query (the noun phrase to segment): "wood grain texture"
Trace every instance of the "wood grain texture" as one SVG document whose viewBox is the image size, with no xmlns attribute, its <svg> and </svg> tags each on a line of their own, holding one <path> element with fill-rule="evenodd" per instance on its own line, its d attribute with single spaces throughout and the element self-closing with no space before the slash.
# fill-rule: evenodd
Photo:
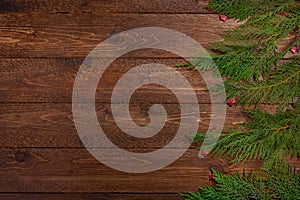
<svg viewBox="0 0 300 200">
<path fill-rule="evenodd" d="M 209 179 L 210 167 L 215 166 L 227 175 L 237 171 L 257 169 L 262 161 L 230 164 L 228 158 L 214 158 L 210 156 L 200 160 L 194 143 L 181 158 L 165 168 L 145 174 L 130 174 L 114 170 L 102 164 L 89 153 L 82 143 L 75 128 L 72 112 L 72 90 L 77 72 L 87 54 L 102 41 L 117 33 L 134 28 L 151 26 L 169 28 L 183 33 L 193 38 L 207 49 L 211 48 L 210 42 L 223 41 L 220 37 L 227 29 L 237 26 L 237 21 L 230 19 L 224 23 L 218 20 L 218 14 L 205 9 L 208 0 L 37 0 L 0 0 L 0 7 L 0 199 L 28 199 L 32 200 L 39 199 L 153 199 L 182 199 L 176 193 L 181 192 L 197 191 L 198 185 L 213 185 Z M 177 100 L 171 91 L 156 85 L 147 85 L 137 90 L 131 98 L 130 107 L 131 117 L 136 124 L 143 126 L 151 122 L 148 113 L 150 106 L 156 103 L 164 105 L 168 115 L 165 126 L 158 134 L 150 138 L 140 139 L 127 135 L 116 125 L 110 106 L 110 99 L 114 86 L 124 73 L 136 66 L 149 63 L 158 63 L 173 67 L 189 81 L 197 95 L 200 109 L 187 114 L 191 115 L 200 111 L 199 131 L 205 132 L 212 117 L 220 117 L 211 115 L 209 93 L 203 80 L 196 71 L 176 67 L 176 64 L 186 62 L 173 53 L 158 50 L 148 49 L 127 53 L 115 61 L 104 74 L 98 85 L 96 95 L 96 108 L 98 120 L 108 138 L 119 147 L 132 152 L 150 152 L 165 146 L 174 136 L 180 124 L 180 110 Z M 228 107 L 225 124 L 226 128 L 248 120 L 238 107 Z M 279 52 L 294 40 L 290 34 L 278 47 Z M 300 168 L 299 158 L 288 161 L 294 166 Z M 185 94 L 188 88 L 181 88 L 181 94 Z M 104 146 L 100 149 L 108 151 Z M 127 122 L 129 118 L 121 119 Z M 268 108 L 270 112 L 275 108 Z M 191 104 L 188 100 L 185 104 Z"/>
<path fill-rule="evenodd" d="M 74 125 L 72 114 L 72 105 L 67 103 L 62 104 L 50 103 L 7 103 L 0 106 L 0 147 L 64 147 L 83 147 Z M 99 123 L 111 141 L 122 148 L 160 148 L 166 145 L 175 135 L 180 124 L 180 112 L 178 104 L 163 104 L 168 114 L 165 126 L 158 134 L 150 138 L 140 139 L 130 136 L 123 132 L 116 124 L 111 112 L 110 104 L 96 104 L 96 109 Z M 134 121 L 139 125 L 146 125 L 149 121 L 148 111 L 151 104 L 146 103 L 131 104 L 130 111 Z M 211 118 L 210 104 L 200 104 L 199 132 L 206 132 Z M 240 113 L 240 109 L 232 108 L 228 108 L 226 116 L 225 129 L 236 123 L 247 120 L 246 116 Z M 124 121 L 132 119 L 124 118 Z M 190 113 L 191 117 L 194 114 Z M 219 116 L 212 116 L 216 118 Z"/>
<path fill-rule="evenodd" d="M 181 32 L 193 38 L 206 49 L 210 49 L 212 45 L 208 44 L 212 42 L 223 41 L 220 37 L 225 31 L 238 25 L 239 23 L 232 19 L 228 20 L 224 23 L 218 20 L 218 15 L 213 14 L 131 14 L 109 13 L 104 15 L 100 14 L 87 14 L 89 13 L 73 14 L 45 13 L 4 13 L 0 15 L 0 58 L 15 57 L 56 57 L 83 58 L 87 56 L 89 52 L 101 42 L 107 38 L 117 33 L 134 28 L 143 27 L 149 27 L 153 26 L 167 28 Z M 153 50 L 142 50 L 136 51 L 123 55 L 126 57 L 154 57 L 159 58 L 174 57 L 178 57 L 178 55 L 151 49 Z M 278 47 L 279 53 L 292 42 L 293 38 L 289 35 Z M 293 55 L 289 52 L 285 57 L 289 57 Z M 126 45 L 133 45 L 129 43 Z"/>
<path fill-rule="evenodd" d="M 0 12 L 40 12 L 77 13 L 210 13 L 211 11 L 206 10 L 205 7 L 209 0 L 167 0 L 169 1 L 161 0 L 95 0 L 2 0 L 0 4 Z"/>
<path fill-rule="evenodd" d="M 44 193 L 71 193 L 109 192 L 140 193 L 175 193 L 179 191 L 183 192 L 196 191 L 199 185 L 212 185 L 208 178 L 211 166 L 216 166 L 226 174 L 234 173 L 237 171 L 242 172 L 245 168 L 247 172 L 258 169 L 262 161 L 255 161 L 236 164 L 229 164 L 227 159 L 215 158 L 209 157 L 200 160 L 198 157 L 198 151 L 193 149 L 186 151 L 182 157 L 170 165 L 160 170 L 143 174 L 130 174 L 114 170 L 103 165 L 89 154 L 86 149 L 52 148 L 39 148 L 19 149 L 1 149 L 0 154 L 0 175 L 1 193 L 26 192 L 31 193 L 35 192 Z M 300 165 L 299 160 L 293 160 L 289 162 L 299 169 Z"/>
<path fill-rule="evenodd" d="M 0 102 L 55 102 L 72 103 L 72 92 L 77 72 L 83 60 L 81 59 L 0 59 L 0 64 L 1 68 L 0 75 L 2 77 L 0 81 Z M 197 71 L 191 70 L 181 67 L 175 67 L 179 63 L 187 63 L 182 59 L 131 59 L 121 58 L 112 63 L 103 75 L 98 85 L 96 96 L 96 102 L 111 103 L 111 95 L 118 80 L 129 70 L 140 65 L 150 63 L 160 63 L 172 67 L 182 74 L 189 82 L 192 85 L 200 103 L 210 103 L 210 98 L 209 93 L 203 79 Z M 164 87 L 152 85 L 146 85 L 137 90 L 131 100 L 132 103 L 144 102 L 146 100 L 153 103 L 178 103 L 177 99 L 171 91 Z M 182 95 L 192 88 L 176 88 Z M 192 103 L 188 101 L 184 103 Z"/>
<path fill-rule="evenodd" d="M 62 200 L 60 199 L 67 200 L 81 200 L 79 199 L 96 200 L 100 199 L 103 200 L 112 200 L 110 199 L 119 200 L 154 200 L 152 199 L 159 200 L 183 200 L 182 196 L 181 198 L 177 193 L 172 193 L 166 194 L 162 193 L 158 194 L 152 193 L 133 193 L 129 194 L 123 193 L 76 193 L 78 194 L 70 193 L 60 193 L 62 194 L 56 193 L 39 193 L 41 194 L 33 193 L 18 193 L 16 194 L 0 194 L 0 199 L 7 200 Z"/>
<path fill-rule="evenodd" d="M 224 173 L 231 173 L 236 170 L 240 171 L 247 166 L 247 170 L 256 169 L 260 162 L 249 162 L 243 165 L 230 165 L 226 160 L 217 158 L 213 159 L 209 157 L 204 159 L 198 159 L 198 150 L 188 150 L 181 158 L 170 165 L 160 170 L 143 174 L 132 174 L 116 171 L 103 165 L 91 156 L 85 149 L 45 148 L 32 148 L 30 149 L 1 149 L 0 154 L 1 159 L 0 162 L 0 183 L 1 185 L 0 192 L 71 192 L 75 193 L 90 192 L 105 192 L 162 193 L 175 193 L 179 191 L 186 192 L 192 190 L 196 191 L 199 185 L 210 185 L 213 183 L 208 179 L 209 171 L 209 166 L 213 163 L 219 165 L 224 169 Z"/>
<path fill-rule="evenodd" d="M 41 13 L 5 13 L 0 15 L 0 58 L 13 57 L 53 57 L 84 58 L 98 44 L 105 39 L 119 32 L 134 28 L 151 26 L 167 28 L 184 33 L 191 37 L 208 50 L 211 46 L 208 44 L 213 41 L 220 41 L 220 35 L 226 30 L 238 24 L 233 20 L 229 20 L 224 23 L 219 20 L 217 14 L 122 14 L 118 13 L 98 14 L 91 15 L 87 13 L 77 14 Z M 141 50 L 140 51 L 131 53 L 128 57 L 176 57 L 176 55 L 164 52 L 150 51 L 145 52 Z"/>
</svg>

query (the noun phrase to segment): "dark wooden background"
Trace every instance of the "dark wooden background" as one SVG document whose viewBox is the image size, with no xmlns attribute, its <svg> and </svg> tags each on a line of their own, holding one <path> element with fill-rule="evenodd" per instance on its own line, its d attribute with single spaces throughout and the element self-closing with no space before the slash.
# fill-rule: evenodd
<svg viewBox="0 0 300 200">
<path fill-rule="evenodd" d="M 154 172 L 142 174 L 132 174 L 120 172 L 107 167 L 91 156 L 82 144 L 77 134 L 72 117 L 71 106 L 72 89 L 77 71 L 83 60 L 94 47 L 106 38 L 116 33 L 133 28 L 148 26 L 155 26 L 168 28 L 182 32 L 195 39 L 207 49 L 211 48 L 209 42 L 221 40 L 219 36 L 227 29 L 238 24 L 233 20 L 228 20 L 224 23 L 218 20 L 218 15 L 204 8 L 208 1 L 187 0 L 43 0 L 0 0 L 0 7 L 0 166 L 0 199 L 181 199 L 176 193 L 181 192 L 196 191 L 198 186 L 213 184 L 209 179 L 209 166 L 213 164 L 223 168 L 225 173 L 231 173 L 237 170 L 241 171 L 244 167 L 248 170 L 257 168 L 261 162 L 248 162 L 244 164 L 228 164 L 226 159 L 208 157 L 200 161 L 193 146 L 178 160 L 169 166 Z M 137 152 L 142 152 L 160 148 L 172 139 L 178 127 L 180 114 L 176 98 L 165 88 L 152 85 L 140 88 L 131 99 L 131 113 L 137 123 L 141 125 L 149 123 L 147 110 L 154 102 L 166 106 L 169 116 L 166 126 L 160 134 L 148 139 L 136 139 L 125 134 L 116 126 L 110 110 L 110 96 L 114 85 L 123 73 L 135 66 L 145 63 L 161 63 L 175 68 L 186 77 L 195 89 L 199 99 L 201 118 L 199 124 L 199 131 L 206 131 L 210 120 L 210 100 L 204 82 L 195 71 L 182 68 L 176 68 L 176 64 L 186 62 L 181 58 L 171 53 L 155 50 L 142 50 L 129 53 L 116 60 L 110 67 L 99 84 L 97 92 L 97 111 L 99 122 L 110 139 L 122 148 Z M 237 107 L 227 108 L 226 127 L 248 120 Z M 299 165 L 299 161 L 291 160 L 294 164 Z"/>
</svg>

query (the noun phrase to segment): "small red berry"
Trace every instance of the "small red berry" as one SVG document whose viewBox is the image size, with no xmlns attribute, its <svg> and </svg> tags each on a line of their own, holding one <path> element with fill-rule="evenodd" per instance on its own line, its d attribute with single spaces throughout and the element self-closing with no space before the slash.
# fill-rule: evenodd
<svg viewBox="0 0 300 200">
<path fill-rule="evenodd" d="M 290 50 L 294 55 L 298 50 L 297 46 L 293 46 Z"/>
<path fill-rule="evenodd" d="M 230 107 L 237 102 L 236 101 L 235 97 L 234 96 L 233 98 L 232 98 L 226 101 L 228 102 L 226 102 Z"/>
<path fill-rule="evenodd" d="M 227 20 L 227 16 L 222 14 L 219 15 L 219 20 L 225 22 Z"/>
<path fill-rule="evenodd" d="M 281 129 L 289 130 L 287 129 L 291 128 L 287 125 L 288 126 L 283 126 Z"/>
<path fill-rule="evenodd" d="M 201 151 L 201 154 L 204 156 L 206 156 L 210 153 L 206 151 L 205 151 Z"/>
<path fill-rule="evenodd" d="M 213 174 L 210 174 L 209 176 L 209 180 L 212 181 L 214 181 L 214 177 Z"/>
</svg>

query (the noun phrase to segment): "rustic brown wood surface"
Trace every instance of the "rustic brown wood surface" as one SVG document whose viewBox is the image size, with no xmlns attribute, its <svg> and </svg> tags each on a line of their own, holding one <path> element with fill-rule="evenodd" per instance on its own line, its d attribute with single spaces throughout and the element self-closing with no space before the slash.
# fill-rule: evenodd
<svg viewBox="0 0 300 200">
<path fill-rule="evenodd" d="M 0 60 L 1 70 L 0 91 L 1 91 L 0 102 L 50 102 L 71 103 L 73 86 L 76 74 L 83 59 L 25 59 L 13 59 L 4 59 Z M 209 103 L 210 99 L 205 83 L 199 74 L 193 70 L 188 70 L 182 67 L 175 67 L 180 63 L 186 63 L 185 59 L 178 59 L 136 58 L 132 59 L 127 58 L 123 59 L 117 59 L 107 70 L 103 75 L 98 86 L 96 101 L 99 102 L 110 103 L 110 95 L 117 81 L 130 69 L 135 66 L 148 63 L 158 63 L 168 65 L 181 72 L 189 81 L 193 87 L 201 103 Z M 138 90 L 132 102 L 143 102 L 146 94 L 152 94 L 147 96 L 147 101 L 158 103 L 173 103 L 178 101 L 174 98 L 165 98 L 172 96 L 172 93 L 165 88 L 156 86 L 145 86 Z M 184 93 L 186 89 L 182 87 L 181 92 Z"/>
<path fill-rule="evenodd" d="M 169 1 L 161 0 L 113 0 L 108 1 L 106 0 L 41 0 L 35 1 L 31 0 L 2 0 L 0 5 L 1 7 L 0 12 L 39 12 L 44 11 L 54 13 L 56 12 L 61 13 L 125 13 L 212 13 L 204 8 L 208 1 L 209 0 L 171 0 Z"/>
<path fill-rule="evenodd" d="M 0 123 L 1 127 L 0 144 L 1 147 L 66 147 L 78 148 L 83 147 L 76 131 L 72 116 L 72 105 L 69 103 L 7 103 L 0 107 Z M 171 139 L 178 128 L 180 121 L 180 112 L 178 104 L 164 104 L 169 115 L 164 129 L 157 135 L 150 139 L 139 139 L 131 137 L 118 128 L 111 113 L 110 104 L 97 103 L 96 108 L 99 121 L 105 132 L 109 132 L 108 137 L 115 143 L 124 148 L 158 148 L 163 146 Z M 148 116 L 147 107 L 149 110 L 149 104 L 143 103 L 131 104 L 131 113 L 137 124 L 146 125 L 150 120 Z M 205 104 L 200 104 L 200 113 L 199 132 L 207 131 L 211 116 L 209 107 Z M 238 109 L 232 109 L 227 112 L 225 127 L 229 127 L 233 124 L 247 119 L 245 115 L 241 114 Z M 125 118 L 124 121 L 129 120 Z"/>
<path fill-rule="evenodd" d="M 238 164 L 229 164 L 227 159 L 209 157 L 200 160 L 194 143 L 182 157 L 170 165 L 157 171 L 143 174 L 130 174 L 114 170 L 100 163 L 86 150 L 77 133 L 72 114 L 72 91 L 77 72 L 87 54 L 103 40 L 119 32 L 133 28 L 151 26 L 169 28 L 183 33 L 193 38 L 207 49 L 211 48 L 210 42 L 221 41 L 220 35 L 227 29 L 239 24 L 234 20 L 229 20 L 224 23 L 218 20 L 218 15 L 206 9 L 207 0 L 81 0 L 1 0 L 0 5 L 0 178 L 0 199 L 165 199 L 182 199 L 176 193 L 181 192 L 196 191 L 198 186 L 213 184 L 208 178 L 211 165 L 217 166 L 226 173 L 232 173 L 236 171 L 258 169 L 260 161 Z M 140 139 L 127 135 L 115 123 L 110 106 L 110 98 L 115 85 L 124 73 L 136 66 L 148 63 L 161 63 L 172 67 L 181 73 L 191 84 L 197 96 L 200 107 L 200 115 L 198 131 L 206 131 L 212 117 L 211 108 L 208 90 L 203 80 L 196 71 L 176 67 L 176 64 L 187 62 L 177 55 L 159 50 L 148 49 L 131 52 L 114 61 L 99 82 L 96 95 L 96 108 L 98 120 L 109 139 L 121 148 L 134 152 L 148 152 L 161 148 L 171 141 L 180 124 L 180 111 L 178 101 L 172 92 L 164 87 L 153 85 L 147 85 L 137 90 L 131 98 L 130 111 L 134 122 L 142 126 L 150 122 L 148 112 L 151 105 L 158 104 L 164 105 L 168 115 L 165 126 L 160 133 L 150 138 Z M 246 116 L 240 113 L 240 108 L 228 107 L 226 117 L 225 128 L 247 120 Z M 291 37 L 279 46 L 279 51 L 290 43 Z M 293 164 L 299 168 L 300 162 L 292 159 Z M 180 93 L 185 94 L 187 88 L 180 88 Z M 126 102 L 117 102 L 121 105 Z M 194 103 L 188 101 L 184 104 Z"/>
<path fill-rule="evenodd" d="M 214 41 L 220 41 L 219 35 L 225 30 L 237 24 L 234 20 L 230 20 L 226 23 L 223 23 L 218 20 L 218 15 L 214 14 L 172 14 L 128 13 L 109 13 L 105 14 L 75 13 L 70 14 L 52 13 L 36 12 L 38 13 L 1 13 L 0 36 L 2 44 L 0 57 L 4 58 L 11 57 L 77 57 L 81 58 L 86 56 L 93 48 L 103 40 L 116 33 L 133 28 L 154 26 L 168 28 L 184 33 L 193 38 L 206 48 L 210 48 L 209 42 Z M 140 51 L 127 56 L 136 57 L 175 57 L 172 54 L 153 51 L 148 52 Z"/>
</svg>

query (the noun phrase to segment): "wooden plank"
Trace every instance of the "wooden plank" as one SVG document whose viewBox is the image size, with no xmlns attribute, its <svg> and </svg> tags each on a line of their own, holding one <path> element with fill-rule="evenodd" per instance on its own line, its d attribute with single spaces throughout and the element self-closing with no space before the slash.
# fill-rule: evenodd
<svg viewBox="0 0 300 200">
<path fill-rule="evenodd" d="M 31 148 L 29 149 L 1 149 L 0 154 L 0 193 L 15 192 L 45 192 L 49 193 L 54 192 L 70 192 L 74 193 L 91 192 L 115 192 L 138 193 L 176 193 L 180 191 L 185 192 L 192 191 L 196 191 L 199 185 L 210 185 L 213 183 L 207 178 L 210 172 L 209 168 L 212 163 L 216 164 L 226 172 L 227 168 L 231 171 L 241 170 L 246 167 L 248 171 L 257 168 L 260 162 L 249 162 L 241 166 L 234 165 L 234 166 L 229 165 L 225 159 L 213 159 L 209 157 L 201 160 L 198 157 L 198 151 L 194 150 L 188 150 L 181 158 L 170 165 L 160 170 L 143 174 L 130 174 L 114 170 L 105 166 L 92 157 L 85 149 L 79 149 L 53 148 L 49 149 L 45 148 L 39 149 Z"/>
<path fill-rule="evenodd" d="M 201 44 L 204 48 L 208 49 L 212 46 L 208 44 L 213 41 L 221 41 L 220 35 L 226 30 L 237 25 L 236 21 L 227 19 L 226 23 L 220 22 L 217 14 L 122 14 L 118 13 L 96 14 L 82 13 L 82 14 L 34 13 L 5 13 L 0 15 L 0 58 L 13 57 L 61 57 L 84 58 L 97 45 L 105 39 L 116 33 L 134 28 L 154 26 L 167 28 L 181 32 L 191 37 Z M 141 50 L 124 55 L 128 57 L 177 57 L 179 56 L 161 51 L 152 50 L 146 51 Z M 179 43 L 185 41 L 178 41 Z"/>
<path fill-rule="evenodd" d="M 0 106 L 0 147 L 83 147 L 74 125 L 72 114 L 72 105 L 67 103 L 62 104 L 50 103 L 7 103 Z M 97 104 L 96 107 L 99 122 L 103 130 L 112 142 L 123 148 L 160 148 L 166 145 L 173 137 L 177 132 L 180 121 L 180 112 L 178 104 L 164 104 L 167 111 L 168 115 L 164 129 L 158 134 L 150 138 L 140 139 L 131 136 L 123 132 L 116 124 L 111 112 L 110 104 Z M 146 125 L 149 121 L 149 117 L 147 112 L 151 104 L 145 103 L 132 104 L 130 112 L 135 122 L 139 125 Z M 210 104 L 200 104 L 200 111 L 199 132 L 206 132 L 211 118 Z M 246 121 L 247 117 L 240 113 L 240 109 L 234 108 L 228 108 L 226 116 L 225 129 L 238 122 Z M 131 119 L 123 118 L 126 121 Z M 191 117 L 194 114 L 190 113 Z"/>
<path fill-rule="evenodd" d="M 119 193 L 81 193 L 77 194 L 72 193 L 58 194 L 44 193 L 40 194 L 34 193 L 29 193 L 5 194 L 1 193 L 3 194 L 0 194 L 0 199 L 7 200 L 62 200 L 60 199 L 69 200 L 75 200 L 88 199 L 93 200 L 91 199 L 112 200 L 110 199 L 119 200 L 154 200 L 152 199 L 159 200 L 181 200 L 184 199 L 177 194 L 178 193 L 161 194 L 147 193 L 149 194 L 137 193 L 133 194 Z"/>
<path fill-rule="evenodd" d="M 77 14 L 41 13 L 6 13 L 0 15 L 0 58 L 15 57 L 58 57 L 83 58 L 87 56 L 90 51 L 105 39 L 117 33 L 134 28 L 154 26 L 167 28 L 181 32 L 191 37 L 201 44 L 206 50 L 211 48 L 210 42 L 223 41 L 220 37 L 225 31 L 238 25 L 237 21 L 230 19 L 224 23 L 218 20 L 218 15 L 214 14 L 122 14 L 118 13 L 96 14 L 91 14 L 87 13 Z M 123 55 L 126 57 L 154 57 L 159 58 L 174 57 L 178 57 L 178 55 L 158 50 L 150 49 L 136 51 Z M 279 44 L 278 49 L 281 52 L 291 41 L 290 35 L 286 40 Z M 292 54 L 288 53 L 286 57 L 290 57 Z"/>
<path fill-rule="evenodd" d="M 111 1 L 103 0 L 2 0 L 0 4 L 0 12 L 57 12 L 70 13 L 68 12 L 77 13 L 121 13 L 211 13 L 204 8 L 208 2 L 208 0 L 171 0 L 167 1 L 163 0 L 109 0 Z"/>
<path fill-rule="evenodd" d="M 154 26 L 172 29 L 186 34 L 194 39 L 207 49 L 211 48 L 210 42 L 223 41 L 220 37 L 224 31 L 238 25 L 235 20 L 227 20 L 226 23 L 220 22 L 217 15 L 213 14 L 118 14 L 106 14 L 102 15 L 96 14 L 72 14 L 68 15 L 60 14 L 23 13 L 0 14 L 0 40 L 1 44 L 0 51 L 0 58 L 11 57 L 67 57 L 80 58 L 84 57 L 103 40 L 119 32 L 134 28 Z M 129 53 L 123 56 L 130 57 L 178 57 L 178 55 L 151 49 L 153 50 L 141 50 Z M 290 43 L 290 38 L 288 38 L 278 46 L 279 52 Z M 290 57 L 291 52 L 285 57 Z"/>
<path fill-rule="evenodd" d="M 68 59 L 62 58 L 60 59 L 0 59 L 0 64 L 1 68 L 0 73 L 0 102 L 61 102 L 68 103 L 72 102 L 72 94 L 75 78 L 79 68 L 83 61 L 82 59 Z M 184 67 L 175 67 L 180 63 L 187 63 L 182 59 L 160 59 L 150 58 L 146 59 L 134 58 L 136 59 L 121 58 L 112 63 L 104 73 L 98 85 L 96 96 L 96 102 L 111 103 L 111 95 L 118 80 L 129 70 L 140 65 L 150 63 L 157 63 L 166 65 L 172 67 L 182 74 L 189 82 L 198 98 L 199 103 L 210 103 L 210 97 L 205 83 L 203 79 L 197 71 L 189 70 Z M 174 96 L 171 91 L 166 88 L 155 85 L 144 86 L 137 90 L 131 100 L 132 103 L 144 102 L 146 100 L 151 103 L 177 103 L 177 100 Z M 175 88 L 183 95 L 191 89 L 180 87 L 182 88 Z M 191 103 L 188 98 L 187 103 Z"/>
<path fill-rule="evenodd" d="M 82 63 L 82 59 L 0 59 L 0 63 L 1 69 L 0 74 L 1 78 L 0 83 L 0 102 L 72 102 L 72 95 L 73 87 L 76 75 L 79 68 Z M 198 72 L 181 67 L 175 67 L 180 63 L 187 63 L 182 59 L 127 59 L 118 59 L 110 65 L 103 75 L 98 85 L 96 96 L 96 101 L 106 103 L 111 102 L 111 95 L 118 80 L 129 70 L 140 65 L 150 63 L 160 63 L 172 67 L 182 74 L 189 82 L 194 89 L 200 103 L 210 103 L 210 97 L 206 85 Z M 164 87 L 155 85 L 144 86 L 137 90 L 131 100 L 132 103 L 137 102 L 142 102 L 146 101 L 154 103 L 178 103 L 177 99 L 171 91 Z M 174 88 L 182 94 L 187 93 L 192 88 L 184 88 L 183 86 L 179 88 Z M 186 103 L 191 103 L 188 98 Z M 169 79 L 171 81 L 177 81 Z"/>
</svg>

